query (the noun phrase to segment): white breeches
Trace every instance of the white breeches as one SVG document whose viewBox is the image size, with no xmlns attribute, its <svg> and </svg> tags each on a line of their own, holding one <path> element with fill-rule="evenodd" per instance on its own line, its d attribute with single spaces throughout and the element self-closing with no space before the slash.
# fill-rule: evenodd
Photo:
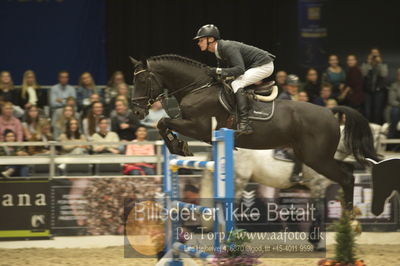
<svg viewBox="0 0 400 266">
<path fill-rule="evenodd" d="M 231 84 L 232 87 L 235 94 L 240 88 L 245 88 L 245 87 L 260 81 L 263 79 L 268 77 L 272 75 L 274 68 L 273 62 L 270 62 L 270 63 L 249 69 L 243 74 L 234 80 Z"/>
</svg>

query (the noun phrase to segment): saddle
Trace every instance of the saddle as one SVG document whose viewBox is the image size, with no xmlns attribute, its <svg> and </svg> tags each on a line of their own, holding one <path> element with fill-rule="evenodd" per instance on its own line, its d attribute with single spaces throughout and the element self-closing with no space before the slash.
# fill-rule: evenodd
<svg viewBox="0 0 400 266">
<path fill-rule="evenodd" d="M 251 85 L 245 89 L 249 102 L 249 119 L 254 120 L 258 120 L 265 121 L 270 120 L 273 116 L 275 107 L 275 103 L 274 101 L 277 95 L 277 87 L 273 85 L 276 83 L 272 80 L 271 82 L 260 84 L 262 85 Z M 226 110 L 232 115 L 236 115 L 236 98 L 234 93 L 229 83 L 222 81 L 223 86 L 219 93 L 219 101 Z"/>
</svg>

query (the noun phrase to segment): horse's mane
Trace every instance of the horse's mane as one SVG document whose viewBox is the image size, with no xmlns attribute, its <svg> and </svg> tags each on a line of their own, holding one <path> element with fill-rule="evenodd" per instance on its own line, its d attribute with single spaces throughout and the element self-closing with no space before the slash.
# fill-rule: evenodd
<svg viewBox="0 0 400 266">
<path fill-rule="evenodd" d="M 200 68 L 202 68 L 206 67 L 206 65 L 200 62 L 193 59 L 174 54 L 165 54 L 163 55 L 155 56 L 148 58 L 148 60 L 155 61 L 166 61 L 164 60 L 170 61 L 174 61 L 183 63 Z"/>
</svg>

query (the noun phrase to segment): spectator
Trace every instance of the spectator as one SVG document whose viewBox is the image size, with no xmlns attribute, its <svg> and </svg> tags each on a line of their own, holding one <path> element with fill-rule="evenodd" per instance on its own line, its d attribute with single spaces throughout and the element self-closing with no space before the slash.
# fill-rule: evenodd
<svg viewBox="0 0 400 266">
<path fill-rule="evenodd" d="M 347 66 L 348 68 L 346 74 L 346 84 L 344 88 L 339 95 L 338 100 L 353 108 L 358 110 L 362 113 L 362 105 L 364 101 L 363 82 L 363 77 L 360 69 L 358 65 L 357 59 L 355 55 L 352 54 L 347 56 Z"/>
<path fill-rule="evenodd" d="M 314 104 L 322 106 L 326 106 L 329 99 L 332 99 L 332 85 L 328 83 L 323 83 L 321 88 L 320 95 L 320 96 L 316 98 L 313 102 Z"/>
<path fill-rule="evenodd" d="M 25 116 L 25 121 L 21 123 L 23 128 L 25 139 L 27 140 L 31 139 L 32 135 L 33 134 L 37 133 L 39 128 L 39 123 L 38 123 L 40 118 L 39 114 L 39 110 L 37 106 L 33 105 L 30 105 L 27 109 Z"/>
<path fill-rule="evenodd" d="M 115 102 L 119 99 L 123 98 L 124 99 L 128 102 L 129 100 L 129 88 L 127 84 L 123 83 L 123 84 L 118 85 L 117 90 L 117 94 L 111 99 L 109 104 L 110 108 L 111 111 L 115 109 Z"/>
<path fill-rule="evenodd" d="M 345 81 L 346 76 L 344 71 L 339 64 L 339 60 L 337 55 L 332 54 L 329 57 L 328 63 L 329 65 L 325 72 L 323 73 L 322 77 L 322 81 L 326 83 L 330 83 L 332 86 L 332 97 L 336 98 L 339 94 L 341 89 L 343 89 Z"/>
<path fill-rule="evenodd" d="M 286 79 L 285 84 L 283 88 L 284 89 L 282 93 L 278 96 L 278 99 L 293 100 L 297 100 L 298 94 L 299 84 L 299 80 L 298 76 L 291 74 L 286 77 Z"/>
<path fill-rule="evenodd" d="M 392 83 L 390 87 L 388 99 L 388 103 L 390 108 L 390 124 L 388 137 L 391 138 L 400 138 L 400 129 L 399 125 L 400 117 L 400 67 L 397 71 L 397 80 L 393 83 Z"/>
<path fill-rule="evenodd" d="M 306 79 L 302 89 L 305 93 L 306 92 L 312 102 L 316 97 L 318 97 L 321 84 L 320 84 L 317 70 L 313 68 L 311 68 L 307 70 Z"/>
<path fill-rule="evenodd" d="M 84 118 L 82 122 L 83 128 L 83 132 L 86 137 L 86 138 L 90 140 L 92 135 L 98 131 L 99 131 L 98 123 L 99 123 L 100 118 L 104 117 L 104 111 L 103 104 L 100 102 L 93 102 L 90 109 L 87 114 L 86 118 Z"/>
<path fill-rule="evenodd" d="M 98 93 L 94 93 L 90 95 L 89 99 L 90 105 L 84 107 L 82 111 L 81 112 L 80 116 L 84 118 L 87 117 L 88 113 L 91 108 L 93 103 L 96 102 L 102 102 L 99 94 Z"/>
<path fill-rule="evenodd" d="M 107 85 L 105 93 L 105 101 L 107 104 L 110 103 L 111 99 L 118 95 L 119 94 L 118 91 L 119 85 L 123 84 L 127 86 L 125 83 L 125 81 L 124 74 L 121 72 L 123 71 L 115 71 L 112 75 Z"/>
<path fill-rule="evenodd" d="M 80 115 L 77 112 L 77 108 L 76 101 L 74 97 L 68 97 L 65 102 L 65 106 L 70 106 L 73 108 L 75 115 L 75 116 L 78 120 L 80 119 Z M 54 124 L 60 119 L 63 114 L 64 110 L 64 108 L 57 108 L 53 113 L 52 120 L 51 118 L 52 124 L 53 128 L 54 126 Z M 65 131 L 61 131 L 60 133 L 64 132 Z M 55 138 L 57 138 L 56 136 Z M 54 132 L 53 133 L 54 135 Z"/>
<path fill-rule="evenodd" d="M 168 115 L 164 109 L 160 101 L 155 101 L 157 102 L 154 102 L 149 111 L 149 113 L 141 122 L 141 124 L 147 127 L 154 128 L 156 128 L 159 120 L 164 117 L 168 117 Z"/>
<path fill-rule="evenodd" d="M 23 128 L 21 123 L 20 120 L 13 116 L 13 106 L 11 102 L 4 102 L 1 109 L 2 111 L 0 117 L 0 137 L 1 137 L 0 141 L 4 141 L 4 133 L 6 129 L 8 129 L 12 130 L 16 137 L 17 141 L 22 142 L 23 140 Z"/>
<path fill-rule="evenodd" d="M 298 99 L 296 100 L 303 102 L 309 102 L 309 98 L 307 92 L 305 91 L 300 91 L 298 94 Z"/>
<path fill-rule="evenodd" d="M 147 130 L 144 126 L 139 126 L 135 132 L 136 138 L 131 145 L 130 143 L 126 149 L 126 155 L 148 156 L 155 155 L 155 148 L 153 144 L 142 144 L 140 143 L 146 141 L 147 134 Z M 155 173 L 154 168 L 156 167 L 152 164 L 143 162 L 142 163 L 138 163 L 126 164 L 124 167 L 124 174 L 129 175 L 154 175 Z"/>
<path fill-rule="evenodd" d="M 65 106 L 67 98 L 72 97 L 76 99 L 76 91 L 74 87 L 68 84 L 69 82 L 69 73 L 66 71 L 60 71 L 58 74 L 58 81 L 59 83 L 51 87 L 50 92 L 50 105 L 52 109 L 52 111 L 56 110 L 57 108 L 61 108 Z"/>
<path fill-rule="evenodd" d="M 36 133 L 32 134 L 31 139 L 30 137 L 29 141 L 36 142 L 46 142 L 54 140 L 52 135 L 51 132 L 51 125 L 49 120 L 45 118 L 43 118 L 39 120 L 38 125 L 38 129 Z M 28 146 L 28 151 L 30 155 L 46 155 L 50 154 L 50 147 L 48 146 Z"/>
<path fill-rule="evenodd" d="M 378 49 L 372 49 L 368 57 L 367 62 L 362 65 L 361 70 L 364 77 L 365 105 L 365 114 L 368 120 L 373 123 L 382 124 L 383 120 L 383 116 L 386 93 L 386 80 L 388 76 L 388 69 L 387 65 L 383 63 L 382 58 Z"/>
<path fill-rule="evenodd" d="M 286 82 L 287 74 L 285 71 L 281 70 L 282 71 L 278 71 L 275 76 L 275 81 L 278 88 L 278 95 L 279 95 L 283 92 L 285 83 Z"/>
<path fill-rule="evenodd" d="M 99 131 L 92 136 L 92 141 L 97 142 L 119 142 L 119 138 L 118 136 L 115 132 L 109 131 L 110 126 L 109 123 L 109 119 L 102 117 L 104 118 L 100 118 L 98 125 L 99 125 Z M 107 144 L 103 145 L 93 145 L 93 149 L 94 153 L 100 154 L 103 153 L 108 153 L 119 154 L 120 152 L 118 148 L 118 145 L 110 145 Z"/>
<path fill-rule="evenodd" d="M 37 82 L 35 72 L 31 70 L 26 70 L 23 75 L 22 86 L 20 101 L 20 106 L 25 109 L 26 109 L 31 106 L 42 106 L 46 105 L 46 100 L 47 96 L 42 93 Z"/>
<path fill-rule="evenodd" d="M 12 176 L 17 176 L 24 177 L 28 176 L 28 167 L 24 165 L 14 165 L 12 166 L 6 166 L 5 169 L 1 173 L 3 177 L 7 177 L 8 178 Z M 0 147 L 0 156 L 24 156 L 28 155 L 24 149 L 24 147 L 18 146 L 4 146 Z M 4 141 L 9 143 L 12 142 L 16 142 L 16 134 L 11 129 L 7 129 L 2 132 L 2 137 Z"/>
<path fill-rule="evenodd" d="M 62 111 L 61 116 L 56 119 L 52 120 L 53 134 L 54 138 L 57 139 L 66 129 L 66 122 L 72 119 L 78 119 L 76 115 L 75 110 L 73 106 L 67 105 L 65 107 L 61 109 Z"/>
<path fill-rule="evenodd" d="M 0 100 L 6 102 L 10 102 L 14 105 L 19 105 L 20 101 L 18 90 L 14 89 L 14 85 L 10 72 L 6 71 L 2 71 L 0 74 Z"/>
<path fill-rule="evenodd" d="M 64 143 L 62 146 L 62 153 L 65 154 L 87 154 L 88 152 L 88 146 L 86 145 L 82 145 L 68 144 L 68 142 L 74 142 L 83 141 L 81 142 L 87 141 L 87 140 L 84 135 L 80 133 L 79 126 L 79 121 L 76 119 L 71 119 L 67 121 L 66 125 L 66 129 L 65 133 L 61 134 L 60 139 L 59 137 L 60 142 Z"/>
<path fill-rule="evenodd" d="M 329 98 L 326 102 L 326 107 L 330 109 L 334 108 L 334 107 L 338 106 L 338 104 L 336 100 L 332 98 L 330 100 Z"/>
<path fill-rule="evenodd" d="M 103 99 L 104 98 L 100 90 L 97 89 L 95 82 L 92 76 L 89 72 L 85 72 L 81 74 L 79 81 L 79 86 L 77 90 L 77 98 L 78 110 L 80 111 L 84 109 L 84 107 L 86 107 L 90 105 L 90 96 L 93 94 L 99 94 L 101 99 Z"/>
<path fill-rule="evenodd" d="M 200 192 L 199 188 L 190 183 L 186 183 L 183 189 L 182 201 L 187 203 L 199 205 L 200 203 Z"/>
<path fill-rule="evenodd" d="M 112 131 L 116 132 L 121 140 L 132 141 L 135 137 L 134 133 L 140 125 L 139 120 L 134 116 L 132 112 L 128 107 L 126 102 L 122 100 L 117 100 L 115 110 L 111 114 L 111 125 Z"/>
</svg>

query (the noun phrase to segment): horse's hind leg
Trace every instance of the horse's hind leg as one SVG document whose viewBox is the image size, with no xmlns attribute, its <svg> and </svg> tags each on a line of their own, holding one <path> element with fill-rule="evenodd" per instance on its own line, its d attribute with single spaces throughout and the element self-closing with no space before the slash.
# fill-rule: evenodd
<svg viewBox="0 0 400 266">
<path fill-rule="evenodd" d="M 346 169 L 338 162 L 332 158 L 330 159 L 323 159 L 313 162 L 306 162 L 306 164 L 322 175 L 337 183 L 342 187 L 344 194 L 344 198 L 346 205 L 345 207 L 349 210 L 352 210 L 353 206 L 353 199 L 354 181 L 354 177 L 351 172 Z"/>
</svg>

